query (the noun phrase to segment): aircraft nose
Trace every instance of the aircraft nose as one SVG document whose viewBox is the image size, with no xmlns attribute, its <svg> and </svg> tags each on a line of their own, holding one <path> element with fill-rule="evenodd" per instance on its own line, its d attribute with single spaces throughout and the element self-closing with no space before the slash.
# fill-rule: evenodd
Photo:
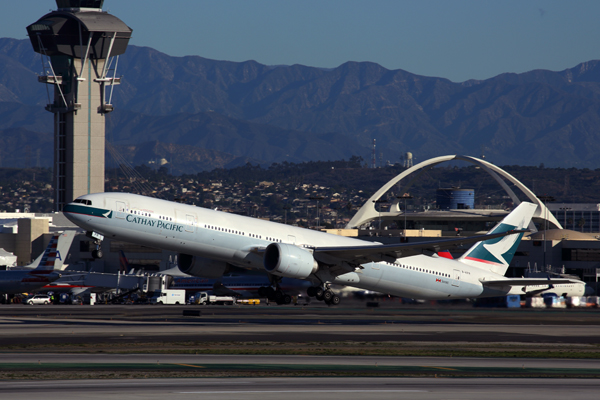
<svg viewBox="0 0 600 400">
<path fill-rule="evenodd" d="M 63 215 L 72 222 L 77 225 L 81 226 L 90 220 L 89 212 L 86 208 L 82 206 L 77 204 L 69 203 L 63 207 Z"/>
</svg>

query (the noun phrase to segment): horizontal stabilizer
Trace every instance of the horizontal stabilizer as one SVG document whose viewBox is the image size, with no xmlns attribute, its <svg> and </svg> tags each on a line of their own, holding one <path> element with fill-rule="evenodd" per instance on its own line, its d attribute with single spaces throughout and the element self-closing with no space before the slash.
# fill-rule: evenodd
<svg viewBox="0 0 600 400">
<path fill-rule="evenodd" d="M 583 284 L 583 282 L 578 280 L 565 278 L 550 279 L 542 278 L 511 278 L 513 279 L 491 280 L 479 280 L 484 286 L 495 287 L 518 286 L 548 285 L 561 284 L 567 284 L 571 283 L 576 284 Z"/>
</svg>

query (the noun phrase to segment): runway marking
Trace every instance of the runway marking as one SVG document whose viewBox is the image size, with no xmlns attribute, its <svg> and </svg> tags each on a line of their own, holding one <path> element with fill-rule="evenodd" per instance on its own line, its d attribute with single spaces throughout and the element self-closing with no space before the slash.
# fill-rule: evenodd
<svg viewBox="0 0 600 400">
<path fill-rule="evenodd" d="M 426 366 L 421 366 L 421 368 L 426 368 L 439 369 L 446 370 L 457 371 L 457 369 L 444 367 L 440 367 Z"/>
<path fill-rule="evenodd" d="M 172 364 L 173 365 L 177 365 L 190 367 L 195 368 L 207 368 L 203 366 L 202 366 L 186 364 L 176 363 Z"/>
<path fill-rule="evenodd" d="M 429 392 L 425 390 L 403 390 L 399 389 L 395 390 L 333 390 L 295 390 L 279 391 L 275 390 L 253 391 L 244 390 L 234 391 L 204 391 L 182 392 L 174 392 L 180 394 L 229 394 L 252 393 L 355 393 L 359 392 L 366 393 L 416 393 Z"/>
</svg>

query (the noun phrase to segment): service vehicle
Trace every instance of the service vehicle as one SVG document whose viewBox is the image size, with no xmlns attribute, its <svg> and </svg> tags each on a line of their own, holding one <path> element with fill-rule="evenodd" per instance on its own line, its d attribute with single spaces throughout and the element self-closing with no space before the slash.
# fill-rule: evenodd
<svg viewBox="0 0 600 400">
<path fill-rule="evenodd" d="M 153 297 L 150 298 L 149 301 L 150 304 L 186 304 L 185 295 L 185 290 L 171 289 L 164 289 L 164 290 L 156 292 Z"/>
<path fill-rule="evenodd" d="M 202 305 L 213 304 L 235 304 L 237 299 L 233 296 L 224 296 L 210 295 L 206 292 L 202 292 L 198 294 L 197 303 Z"/>
</svg>

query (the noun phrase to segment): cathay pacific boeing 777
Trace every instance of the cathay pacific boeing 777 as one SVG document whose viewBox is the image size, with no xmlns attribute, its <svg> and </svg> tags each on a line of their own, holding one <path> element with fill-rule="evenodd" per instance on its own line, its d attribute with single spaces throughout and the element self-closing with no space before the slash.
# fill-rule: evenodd
<svg viewBox="0 0 600 400">
<path fill-rule="evenodd" d="M 529 286 L 539 290 L 540 286 L 564 286 L 572 293 L 584 292 L 583 282 L 564 278 L 555 279 L 531 278 L 508 278 L 504 275 L 536 208 L 534 204 L 522 203 L 485 235 L 437 240 L 426 242 L 385 245 L 193 206 L 128 193 L 98 193 L 81 196 L 64 208 L 64 214 L 74 223 L 87 230 L 90 236 L 97 239 L 98 248 L 94 255 L 101 256 L 101 242 L 105 237 L 178 252 L 179 267 L 183 273 L 211 278 L 222 276 L 230 265 L 252 269 L 262 269 L 273 277 L 274 289 L 283 295 L 277 284 L 277 277 L 288 277 L 309 280 L 312 284 L 307 293 L 331 304 L 338 304 L 340 299 L 330 288 L 330 284 L 341 284 L 403 297 L 422 299 L 450 299 L 487 297 L 511 294 L 527 294 Z M 470 243 L 475 244 L 457 260 L 438 256 L 438 251 Z"/>
</svg>

